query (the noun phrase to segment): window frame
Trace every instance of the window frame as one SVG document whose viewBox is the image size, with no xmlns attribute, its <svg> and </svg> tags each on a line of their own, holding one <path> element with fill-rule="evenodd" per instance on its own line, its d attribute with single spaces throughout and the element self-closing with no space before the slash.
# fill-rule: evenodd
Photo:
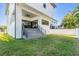
<svg viewBox="0 0 79 59">
<path fill-rule="evenodd" d="M 49 21 L 42 19 L 42 25 L 49 25 Z"/>
<path fill-rule="evenodd" d="M 43 3 L 43 8 L 46 8 L 46 3 Z"/>
</svg>

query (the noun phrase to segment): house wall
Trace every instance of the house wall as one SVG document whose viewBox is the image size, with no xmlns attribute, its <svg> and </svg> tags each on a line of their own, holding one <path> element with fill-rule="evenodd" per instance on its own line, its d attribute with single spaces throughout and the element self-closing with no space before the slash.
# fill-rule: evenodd
<svg viewBox="0 0 79 59">
<path fill-rule="evenodd" d="M 35 20 L 38 19 L 38 23 L 40 26 L 46 30 L 46 29 L 50 29 L 50 26 L 52 16 L 51 17 L 52 14 L 53 14 L 51 10 L 53 10 L 51 9 L 49 10 L 48 12 L 48 9 L 51 7 L 53 8 L 51 5 L 48 4 L 48 6 L 50 6 L 50 7 L 48 7 L 46 11 L 45 10 L 44 8 L 43 10 L 43 5 L 39 4 L 35 4 L 34 5 L 36 5 L 37 10 L 38 9 L 37 5 L 38 5 L 40 10 L 42 11 L 40 12 L 45 12 L 43 13 L 45 14 L 41 13 L 38 11 L 32 8 L 27 6 L 28 5 L 23 6 L 19 5 L 16 5 L 16 29 L 15 26 L 15 17 L 13 16 L 12 15 L 14 11 L 15 7 L 14 9 L 14 4 L 10 4 L 9 6 L 9 10 L 8 21 L 8 33 L 12 36 L 14 37 L 15 35 L 15 29 L 16 31 L 16 38 L 21 38 L 22 36 L 22 19 L 27 20 L 28 18 L 29 22 L 31 20 L 32 22 L 35 18 Z M 31 18 L 23 17 L 22 14 L 22 9 L 23 9 L 32 13 L 36 14 L 37 16 L 33 18 L 29 19 Z M 42 19 L 49 21 L 49 25 L 48 26 L 46 25 L 42 25 L 42 21 L 41 23 Z M 10 21 L 12 20 L 14 20 L 11 24 Z M 45 15 L 46 12 L 48 14 Z M 51 12 L 51 13 L 50 15 L 50 11 L 49 13 L 50 10 Z M 29 5 L 33 5 L 33 4 L 31 4 Z M 50 18 L 49 16 L 50 16 L 51 16 Z"/>
<path fill-rule="evenodd" d="M 12 3 L 10 4 L 9 5 L 7 16 L 8 17 L 7 24 L 7 30 L 8 34 L 14 37 L 14 31 L 15 33 L 14 27 L 15 29 L 15 22 L 14 21 L 15 19 L 13 14 L 14 10 L 14 6 L 16 6 Z"/>
<path fill-rule="evenodd" d="M 9 34 L 14 37 L 15 33 L 15 22 L 13 21 L 12 22 L 10 21 L 11 22 L 8 26 L 8 34 Z M 12 16 L 10 20 L 15 20 L 14 19 L 14 15 L 13 18 Z"/>
<path fill-rule="evenodd" d="M 16 6 L 16 38 L 21 38 L 22 36 L 22 8 L 21 8 L 18 6 Z"/>
<path fill-rule="evenodd" d="M 29 3 L 30 6 L 33 5 L 36 6 L 37 10 L 35 10 L 35 8 L 33 9 L 33 7 L 29 7 L 28 4 L 24 5 L 23 4 L 19 4 L 20 8 L 22 8 L 24 10 L 28 11 L 29 12 L 33 13 L 33 14 L 36 14 L 37 16 L 32 18 L 28 18 L 24 16 L 23 19 L 28 20 L 28 21 L 33 21 L 33 20 L 40 20 L 38 21 L 40 26 L 42 26 L 43 28 L 45 28 L 45 29 L 50 29 L 50 25 L 52 23 L 52 20 L 51 17 L 47 16 L 47 15 L 45 15 L 42 12 L 49 13 L 49 14 L 53 14 L 53 10 L 52 11 L 53 7 L 50 4 L 47 4 L 47 8 L 45 9 L 43 8 L 43 3 L 40 4 L 40 3 L 39 4 L 35 3 L 35 4 L 31 4 Z M 49 25 L 48 26 L 47 25 L 43 25 L 41 24 L 42 21 L 41 21 L 43 18 L 44 20 L 49 21 Z M 42 12 L 39 12 L 37 11 L 38 9 L 41 9 Z M 37 6 L 39 6 L 37 7 Z M 53 17 L 53 15 L 52 16 Z M 38 8 L 39 7 L 39 8 Z"/>
<path fill-rule="evenodd" d="M 13 3 L 9 4 L 9 9 L 8 7 L 9 14 L 7 14 L 8 20 L 7 21 L 7 25 L 8 29 L 7 30 L 8 34 L 14 37 L 15 37 L 15 33 L 16 35 L 16 38 L 21 38 L 21 34 L 22 26 L 22 20 L 21 22 L 22 18 L 22 11 L 20 7 L 18 6 L 16 6 L 16 28 L 15 27 L 15 13 L 14 12 L 15 8 L 15 4 L 11 4 Z M 15 29 L 16 30 L 16 34 L 15 31 Z"/>
<path fill-rule="evenodd" d="M 50 29 L 50 25 L 52 22 L 52 21 L 51 17 L 48 16 L 43 14 L 40 12 L 39 12 L 31 7 L 30 7 L 27 5 L 21 4 L 17 4 L 17 6 L 18 6 L 23 10 L 25 10 L 34 14 L 38 16 L 31 18 L 25 17 L 27 16 L 22 16 L 22 19 L 30 21 L 38 20 L 38 24 L 44 29 L 47 31 Z M 49 25 L 42 25 L 42 19 L 47 20 L 45 21 L 49 21 Z M 39 6 L 40 6 L 40 5 L 39 4 Z M 43 5 L 42 6 L 43 8 Z M 52 7 L 52 6 L 51 5 L 51 7 Z M 47 13 L 48 13 L 48 12 L 47 11 Z"/>
<path fill-rule="evenodd" d="M 52 18 L 53 18 L 53 14 L 54 10 L 53 6 L 52 6 L 48 3 L 46 3 L 46 8 L 43 7 L 43 3 L 34 3 L 36 4 L 32 3 L 28 3 L 25 5 L 28 5 L 32 7 L 33 8 L 34 8 L 39 11 L 45 14 L 46 15 L 47 15 Z"/>
</svg>

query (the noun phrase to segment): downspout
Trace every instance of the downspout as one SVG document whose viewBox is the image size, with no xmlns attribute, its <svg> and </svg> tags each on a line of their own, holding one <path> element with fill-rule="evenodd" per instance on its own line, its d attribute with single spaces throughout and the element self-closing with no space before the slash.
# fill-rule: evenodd
<svg viewBox="0 0 79 59">
<path fill-rule="evenodd" d="M 15 40 L 16 38 L 16 2 L 15 5 L 15 29 L 14 27 L 15 33 Z"/>
</svg>

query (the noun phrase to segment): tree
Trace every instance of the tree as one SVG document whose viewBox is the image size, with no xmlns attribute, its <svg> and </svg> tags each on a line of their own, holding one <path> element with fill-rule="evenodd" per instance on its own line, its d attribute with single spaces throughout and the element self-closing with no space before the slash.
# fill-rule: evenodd
<svg viewBox="0 0 79 59">
<path fill-rule="evenodd" d="M 3 25 L 1 25 L 0 28 L 5 29 L 7 29 L 7 26 Z"/>
<path fill-rule="evenodd" d="M 0 25 L 0 29 L 3 33 L 4 32 L 7 30 L 7 26 L 3 25 Z"/>
<path fill-rule="evenodd" d="M 76 25 L 76 27 L 79 27 L 79 4 L 73 12 L 74 18 L 75 21 L 74 21 Z"/>
<path fill-rule="evenodd" d="M 72 29 L 70 28 L 75 28 L 74 17 L 72 13 L 68 13 L 65 17 L 64 15 L 64 19 L 62 23 L 62 24 L 64 27 L 65 28 Z"/>
<path fill-rule="evenodd" d="M 79 31 L 79 4 L 73 12 L 74 18 L 75 21 L 74 21 L 76 25 L 76 35 L 79 40 L 79 33 L 78 35 Z"/>
</svg>

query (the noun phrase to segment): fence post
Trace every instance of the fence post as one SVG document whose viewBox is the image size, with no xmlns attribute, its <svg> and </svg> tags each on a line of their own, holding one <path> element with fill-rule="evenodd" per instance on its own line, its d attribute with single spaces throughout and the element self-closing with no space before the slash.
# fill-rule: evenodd
<svg viewBox="0 0 79 59">
<path fill-rule="evenodd" d="M 76 36 L 79 41 L 79 28 L 76 28 Z"/>
</svg>

